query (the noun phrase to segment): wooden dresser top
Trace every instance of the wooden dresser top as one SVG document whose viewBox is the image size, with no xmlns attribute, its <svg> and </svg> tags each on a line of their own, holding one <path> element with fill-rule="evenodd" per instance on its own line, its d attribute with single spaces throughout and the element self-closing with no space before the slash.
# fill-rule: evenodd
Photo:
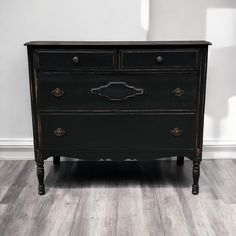
<svg viewBox="0 0 236 236">
<path fill-rule="evenodd" d="M 173 46 L 184 45 L 188 46 L 189 45 L 195 46 L 193 45 L 211 45 L 211 43 L 207 41 L 30 41 L 23 44 L 26 46 L 72 46 L 81 46 L 86 45 L 97 46 L 101 45 L 114 46 L 129 46 L 129 45 L 133 46 L 137 45 L 138 46 L 146 46 L 150 45 L 154 46 L 163 45 L 168 45 Z"/>
</svg>

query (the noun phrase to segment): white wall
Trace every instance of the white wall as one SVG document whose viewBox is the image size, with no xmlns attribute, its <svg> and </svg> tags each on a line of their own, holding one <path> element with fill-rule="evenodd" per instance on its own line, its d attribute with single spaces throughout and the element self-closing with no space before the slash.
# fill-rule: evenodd
<svg viewBox="0 0 236 236">
<path fill-rule="evenodd" d="M 181 0 L 177 1 L 167 0 L 150 0 L 150 25 L 148 37 L 149 40 L 172 40 L 205 39 L 212 42 L 213 46 L 210 47 L 209 56 L 208 71 L 207 92 L 204 137 L 205 151 L 205 156 L 216 157 L 224 157 L 231 158 L 236 157 L 236 122 L 236 62 L 235 58 L 236 52 L 236 0 L 200 0 L 196 1 L 190 0 Z"/>
<path fill-rule="evenodd" d="M 22 43 L 31 40 L 188 40 L 205 39 L 211 41 L 214 45 L 210 47 L 209 62 L 204 140 L 207 145 L 218 145 L 236 148 L 236 84 L 234 80 L 236 76 L 236 0 L 181 0 L 177 1 L 169 0 L 102 0 L 98 1 L 92 0 L 72 0 L 68 1 L 62 0 L 28 0 L 22 1 L 0 0 L 0 131 L 0 147 L 25 144 L 32 144 L 32 135 L 26 49 Z"/>
</svg>

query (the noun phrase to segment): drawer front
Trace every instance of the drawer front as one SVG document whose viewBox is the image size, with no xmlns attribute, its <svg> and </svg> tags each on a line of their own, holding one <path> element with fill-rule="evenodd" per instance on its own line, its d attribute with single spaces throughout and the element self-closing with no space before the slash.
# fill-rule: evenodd
<svg viewBox="0 0 236 236">
<path fill-rule="evenodd" d="M 122 50 L 120 56 L 120 65 L 121 69 L 158 69 L 171 67 L 172 68 L 190 67 L 195 68 L 198 66 L 198 50 Z"/>
<path fill-rule="evenodd" d="M 152 114 L 148 113 L 144 114 L 125 114 L 121 113 L 113 114 L 102 113 L 96 114 L 86 113 L 88 114 L 74 115 L 67 114 L 47 115 L 41 115 L 41 134 L 42 138 L 41 149 L 72 149 L 93 151 L 94 150 L 121 151 L 130 150 L 153 152 L 164 149 L 193 149 L 195 144 L 196 124 L 196 119 L 195 115 L 187 114 Z"/>
<path fill-rule="evenodd" d="M 93 69 L 114 69 L 114 51 L 90 50 L 70 50 L 72 51 L 66 50 L 67 51 L 57 50 L 49 51 L 43 50 L 39 50 L 37 53 L 38 70 L 70 70 Z"/>
<path fill-rule="evenodd" d="M 183 74 L 171 74 L 161 73 L 153 75 L 99 75 L 59 74 L 42 73 L 39 77 L 39 102 L 41 110 L 105 110 L 109 111 L 128 110 L 144 110 L 167 109 L 196 109 L 197 105 L 198 79 L 196 74 L 189 73 Z"/>
</svg>

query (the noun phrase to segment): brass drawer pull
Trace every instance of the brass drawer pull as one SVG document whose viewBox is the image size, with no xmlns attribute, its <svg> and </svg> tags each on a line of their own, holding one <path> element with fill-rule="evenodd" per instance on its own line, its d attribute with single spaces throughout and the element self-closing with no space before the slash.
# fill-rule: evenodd
<svg viewBox="0 0 236 236">
<path fill-rule="evenodd" d="M 184 90 L 180 89 L 182 88 L 177 88 L 171 92 L 173 93 L 171 94 L 174 94 L 174 96 L 179 97 L 183 95 L 184 95 Z"/>
<path fill-rule="evenodd" d="M 66 132 L 64 132 L 66 131 L 61 128 L 57 128 L 54 132 L 53 130 L 54 135 L 58 136 L 59 137 L 64 136 Z"/>
<path fill-rule="evenodd" d="M 76 57 L 72 57 L 74 58 L 72 59 L 74 63 L 79 63 L 79 57 L 75 56 Z"/>
<path fill-rule="evenodd" d="M 161 56 L 157 56 L 156 60 L 158 64 L 159 63 L 162 63 L 163 61 L 163 57 Z"/>
<path fill-rule="evenodd" d="M 64 91 L 59 88 L 57 88 L 55 89 L 51 92 L 53 96 L 58 97 L 60 97 L 64 95 Z"/>
<path fill-rule="evenodd" d="M 171 130 L 171 134 L 176 137 L 180 136 L 183 132 L 182 130 L 178 128 L 173 128 L 175 129 Z"/>
</svg>

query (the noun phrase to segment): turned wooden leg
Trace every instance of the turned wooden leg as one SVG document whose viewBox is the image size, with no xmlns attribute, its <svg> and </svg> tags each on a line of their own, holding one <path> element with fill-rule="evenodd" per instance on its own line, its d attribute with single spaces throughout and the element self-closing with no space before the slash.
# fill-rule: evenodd
<svg viewBox="0 0 236 236">
<path fill-rule="evenodd" d="M 35 159 L 36 159 L 37 170 L 38 184 L 39 182 L 38 189 L 38 194 L 41 195 L 45 194 L 44 177 L 44 161 L 41 154 L 38 152 Z"/>
<path fill-rule="evenodd" d="M 38 194 L 42 195 L 45 194 L 44 178 L 44 168 L 43 163 L 37 163 L 37 175 L 39 184 L 38 187 Z"/>
<path fill-rule="evenodd" d="M 177 159 L 177 165 L 183 165 L 184 163 L 184 157 L 182 156 L 178 156 Z"/>
<path fill-rule="evenodd" d="M 200 174 L 200 161 L 194 161 L 193 164 L 193 181 L 192 190 L 192 194 L 197 195 L 199 192 L 199 185 L 198 185 Z"/>
<path fill-rule="evenodd" d="M 53 164 L 57 166 L 60 165 L 60 156 L 53 156 Z"/>
</svg>

